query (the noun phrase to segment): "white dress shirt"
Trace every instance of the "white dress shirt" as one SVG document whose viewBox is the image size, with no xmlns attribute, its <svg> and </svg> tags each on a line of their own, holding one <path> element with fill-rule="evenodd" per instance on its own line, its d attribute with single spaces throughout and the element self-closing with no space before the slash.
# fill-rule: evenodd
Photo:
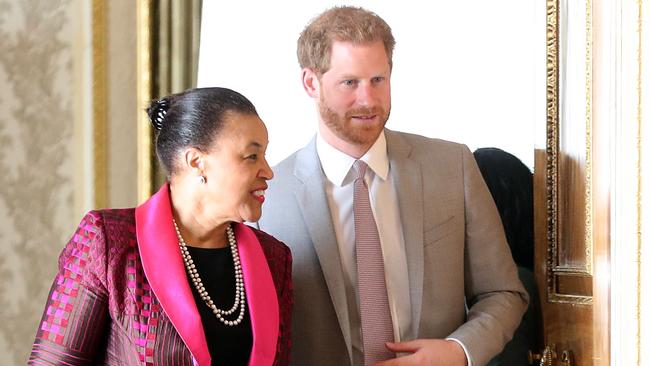
<svg viewBox="0 0 650 366">
<path fill-rule="evenodd" d="M 364 179 L 369 189 L 371 207 L 376 222 L 383 254 L 386 284 L 395 342 L 405 340 L 408 334 L 415 334 L 413 328 L 407 261 L 399 209 L 397 194 L 391 173 L 387 151 L 385 134 L 382 132 L 375 143 L 360 159 L 368 165 Z M 347 299 L 356 299 L 354 304 L 348 303 L 350 318 L 350 331 L 353 354 L 362 355 L 361 325 L 358 306 L 357 275 L 353 206 L 354 174 L 351 169 L 355 159 L 328 144 L 319 133 L 317 137 L 316 148 L 326 178 L 325 189 L 339 250 L 343 271 Z M 457 340 L 451 339 L 461 344 L 467 355 L 464 345 Z"/>
</svg>

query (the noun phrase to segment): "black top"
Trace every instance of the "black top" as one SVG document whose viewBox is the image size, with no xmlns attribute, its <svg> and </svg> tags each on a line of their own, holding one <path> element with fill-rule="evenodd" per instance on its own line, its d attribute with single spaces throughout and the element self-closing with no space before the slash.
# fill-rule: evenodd
<svg viewBox="0 0 650 366">
<path fill-rule="evenodd" d="M 194 285 L 188 276 L 196 304 L 200 315 L 212 361 L 212 366 L 226 366 L 247 365 L 251 354 L 253 337 L 249 314 L 249 308 L 247 302 L 243 320 L 240 324 L 233 326 L 228 326 L 222 323 L 200 297 Z M 187 248 L 193 260 L 204 287 L 215 304 L 219 309 L 228 310 L 233 306 L 235 297 L 235 280 L 234 265 L 230 247 L 214 249 L 197 248 L 188 246 Z M 232 315 L 223 317 L 228 320 L 235 320 L 239 315 L 239 307 Z"/>
</svg>

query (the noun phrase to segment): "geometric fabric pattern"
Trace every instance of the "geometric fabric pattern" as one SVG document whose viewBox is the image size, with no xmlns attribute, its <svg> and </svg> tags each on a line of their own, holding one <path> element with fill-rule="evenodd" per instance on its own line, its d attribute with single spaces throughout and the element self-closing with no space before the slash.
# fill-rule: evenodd
<svg viewBox="0 0 650 366">
<path fill-rule="evenodd" d="M 28 363 L 32 365 L 194 365 L 192 355 L 166 315 L 145 277 L 137 245 L 135 226 L 135 210 L 131 208 L 91 211 L 82 220 L 74 234 L 63 250 L 59 258 L 59 270 L 52 285 Z M 292 258 L 285 253 L 275 252 L 276 245 L 267 245 L 270 237 L 255 230 L 265 252 L 276 288 L 280 292 L 282 281 L 288 280 L 283 272 L 279 274 L 274 264 L 285 265 Z M 280 331 L 275 365 L 288 365 L 290 344 L 290 313 L 280 315 Z M 280 310 L 290 309 L 291 300 L 278 294 Z"/>
</svg>

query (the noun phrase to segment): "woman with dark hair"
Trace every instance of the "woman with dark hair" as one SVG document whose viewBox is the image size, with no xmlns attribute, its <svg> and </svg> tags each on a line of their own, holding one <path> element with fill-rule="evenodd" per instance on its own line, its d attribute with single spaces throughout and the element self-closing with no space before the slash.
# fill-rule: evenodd
<svg viewBox="0 0 650 366">
<path fill-rule="evenodd" d="M 244 96 L 226 88 L 204 88 L 191 90 L 152 102 L 147 111 L 156 131 L 156 153 L 169 174 L 166 184 L 145 203 L 135 208 L 90 211 L 84 218 L 59 258 L 59 271 L 52 286 L 28 363 L 38 365 L 250 365 L 286 365 L 289 361 L 292 295 L 290 250 L 270 235 L 244 225 L 243 221 L 258 221 L 267 183 L 274 176 L 265 158 L 268 134 L 253 105 Z"/>
<path fill-rule="evenodd" d="M 506 344 L 502 352 L 489 362 L 487 366 L 508 366 L 529 365 L 528 350 L 536 350 L 540 348 L 541 332 L 539 296 L 534 274 L 533 176 L 529 168 L 517 157 L 507 152 L 497 148 L 480 148 L 473 152 L 479 168 L 498 209 L 510 248 L 514 259 L 517 265 L 519 277 L 530 297 L 529 305 L 511 341 Z"/>
</svg>

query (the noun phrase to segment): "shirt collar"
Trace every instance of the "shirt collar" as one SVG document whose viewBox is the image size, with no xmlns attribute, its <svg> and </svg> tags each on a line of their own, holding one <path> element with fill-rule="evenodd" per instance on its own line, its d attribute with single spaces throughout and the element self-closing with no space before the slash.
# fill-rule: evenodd
<svg viewBox="0 0 650 366">
<path fill-rule="evenodd" d="M 316 149 L 324 172 L 327 179 L 338 186 L 342 186 L 346 182 L 346 178 L 353 164 L 356 159 L 338 150 L 326 142 L 322 137 L 320 133 L 317 133 Z M 359 159 L 365 162 L 374 173 L 383 180 L 387 179 L 389 168 L 389 163 L 387 155 L 386 140 L 383 130 L 371 148 Z"/>
</svg>

